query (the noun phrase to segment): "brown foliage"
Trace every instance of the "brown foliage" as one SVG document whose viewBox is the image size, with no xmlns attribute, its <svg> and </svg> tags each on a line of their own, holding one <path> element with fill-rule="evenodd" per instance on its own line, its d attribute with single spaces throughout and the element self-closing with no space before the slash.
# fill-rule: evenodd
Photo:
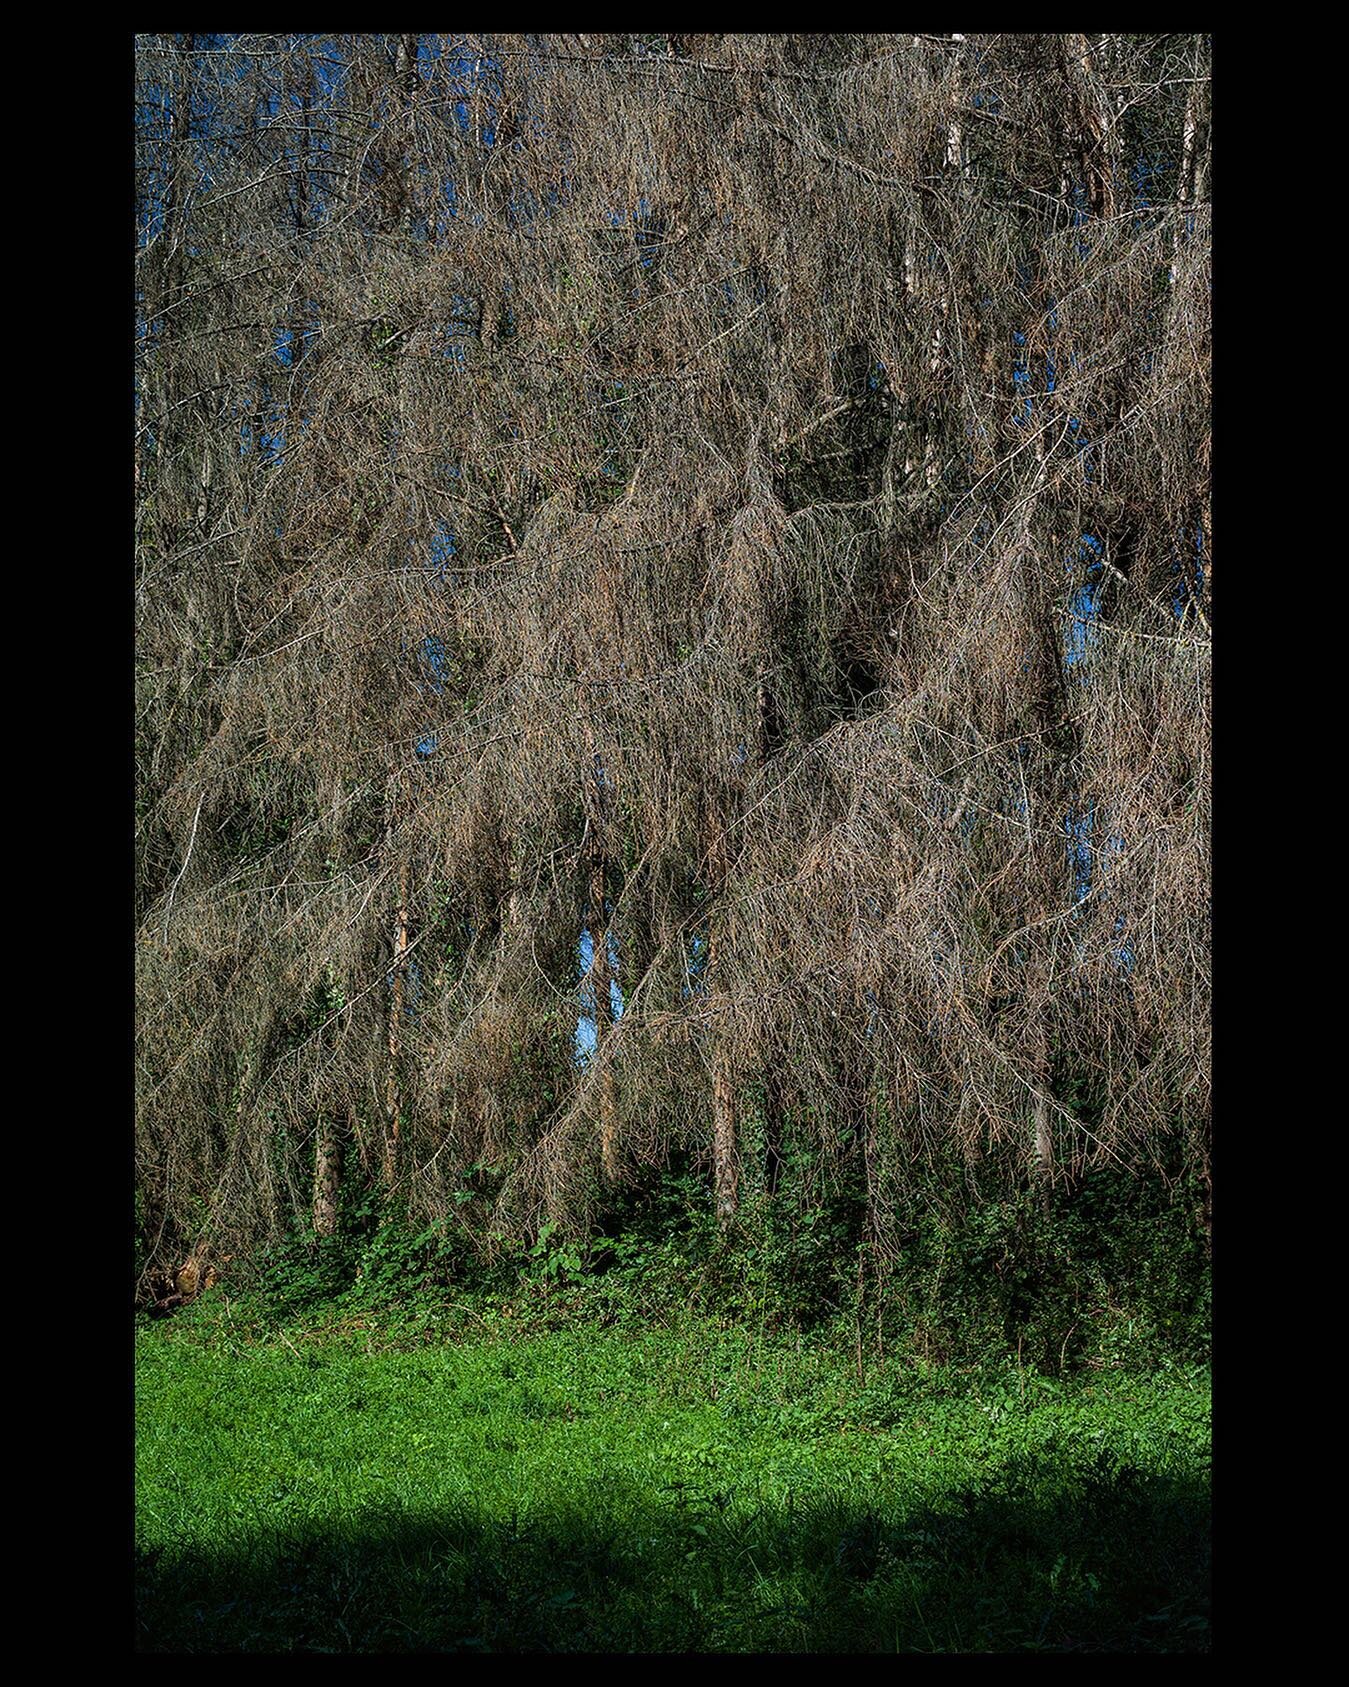
<svg viewBox="0 0 1349 1687">
<path fill-rule="evenodd" d="M 445 1212 L 466 1166 L 495 1169 L 494 1225 L 587 1224 L 611 1176 L 690 1147 L 708 1158 L 740 1092 L 789 1069 L 794 1111 L 830 1146 L 845 1119 L 897 1185 L 923 1159 L 1012 1143 L 1025 1160 L 1140 1159 L 1177 1128 L 1207 1142 L 1208 224 L 1204 38 L 1185 36 L 234 37 L 144 36 L 139 41 L 142 242 L 138 430 L 140 1170 L 169 1236 L 249 1239 L 312 1209 L 320 1120 L 351 1119 L 357 1158 L 416 1211 Z M 578 931 L 610 922 L 625 1006 L 587 1065 L 575 1060 Z M 1074 840 L 1091 852 L 1086 895 Z"/>
</svg>

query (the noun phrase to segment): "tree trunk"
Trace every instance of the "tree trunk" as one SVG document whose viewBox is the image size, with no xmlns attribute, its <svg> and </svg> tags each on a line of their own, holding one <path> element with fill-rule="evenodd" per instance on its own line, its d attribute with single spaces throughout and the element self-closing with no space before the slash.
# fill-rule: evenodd
<svg viewBox="0 0 1349 1687">
<path fill-rule="evenodd" d="M 718 1227 L 724 1230 L 733 1222 L 738 1206 L 738 1181 L 736 1092 L 727 1048 L 723 1042 L 714 1057 L 713 1102 L 713 1138 L 714 1190 Z"/>
<path fill-rule="evenodd" d="M 392 960 L 391 997 L 389 1012 L 385 1096 L 385 1137 L 382 1176 L 386 1191 L 392 1188 L 396 1176 L 397 1154 L 402 1118 L 402 1104 L 400 1075 L 402 1030 L 405 1008 L 405 969 L 408 944 L 407 869 L 400 866 L 398 884 L 398 904 L 394 913 L 391 935 Z"/>
<path fill-rule="evenodd" d="M 724 890 L 727 872 L 725 828 L 720 813 L 713 813 L 708 859 L 708 879 L 713 901 L 708 926 L 707 988 L 712 1017 L 712 1111 L 713 1186 L 718 1227 L 724 1231 L 732 1224 L 738 1207 L 737 1090 L 735 1081 L 734 1030 L 730 1017 L 730 999 L 720 985 L 724 931 L 718 901 Z"/>
<path fill-rule="evenodd" d="M 392 1190 L 396 1178 L 398 1149 L 402 1118 L 401 1061 L 406 983 L 406 960 L 408 949 L 408 902 L 409 880 L 406 862 L 398 864 L 396 900 L 390 923 L 390 999 L 387 1024 L 384 1100 L 384 1135 L 381 1170 L 381 1181 L 386 1194 Z M 384 853 L 386 861 L 394 846 L 398 813 L 398 774 L 390 766 L 386 800 Z"/>
<path fill-rule="evenodd" d="M 1042 1096 L 1036 1095 L 1034 1107 L 1035 1146 L 1035 1167 L 1042 1193 L 1042 1198 L 1047 1206 L 1054 1173 L 1053 1146 L 1048 1104 Z"/>
<path fill-rule="evenodd" d="M 1177 278 L 1179 252 L 1188 235 L 1187 223 L 1196 205 L 1208 197 L 1207 166 L 1208 138 L 1205 134 L 1201 145 L 1201 134 L 1207 114 L 1207 85 L 1198 82 L 1190 91 L 1187 99 L 1182 132 L 1182 145 L 1177 194 L 1177 220 L 1173 243 L 1173 255 L 1168 277 L 1170 285 L 1174 286 Z"/>
<path fill-rule="evenodd" d="M 316 1133 L 315 1164 L 312 1212 L 315 1235 L 322 1237 L 334 1235 L 337 1227 L 338 1203 L 343 1161 L 342 1147 L 334 1119 L 326 1112 L 318 1118 Z"/>
<path fill-rule="evenodd" d="M 1092 211 L 1098 218 L 1114 216 L 1116 208 L 1115 182 L 1118 145 L 1115 117 L 1109 92 L 1097 71 L 1094 56 L 1087 35 L 1079 33 L 1066 36 L 1068 79 L 1077 104 L 1078 161 Z"/>
</svg>

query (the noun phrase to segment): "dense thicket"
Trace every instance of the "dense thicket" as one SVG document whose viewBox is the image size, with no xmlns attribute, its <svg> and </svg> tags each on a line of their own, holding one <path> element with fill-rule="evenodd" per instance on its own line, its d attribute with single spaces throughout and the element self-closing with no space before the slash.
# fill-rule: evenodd
<svg viewBox="0 0 1349 1687">
<path fill-rule="evenodd" d="M 138 1216 L 147 1270 L 307 1224 L 330 1231 L 356 1188 L 486 1236 L 593 1225 L 626 1187 L 675 1161 L 701 1168 L 721 1222 L 782 1183 L 846 1166 L 878 1258 L 895 1249 L 927 1177 L 981 1161 L 1008 1185 L 1077 1176 L 1095 1162 L 1208 1170 L 1209 52 L 1206 36 L 140 36 L 137 80 Z"/>
</svg>

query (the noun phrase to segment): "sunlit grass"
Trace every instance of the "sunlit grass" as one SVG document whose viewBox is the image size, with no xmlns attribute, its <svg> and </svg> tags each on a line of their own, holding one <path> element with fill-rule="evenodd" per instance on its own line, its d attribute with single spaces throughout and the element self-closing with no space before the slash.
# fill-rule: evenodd
<svg viewBox="0 0 1349 1687">
<path fill-rule="evenodd" d="M 1207 1644 L 1208 1379 L 1198 1371 L 1060 1384 L 1016 1370 L 978 1376 L 888 1364 L 859 1377 L 836 1351 L 697 1326 L 641 1336 L 568 1332 L 367 1352 L 360 1338 L 204 1339 L 187 1327 L 146 1329 L 138 1338 L 138 1544 L 141 1646 L 169 1650 L 838 1650 L 1200 1649 Z"/>
</svg>

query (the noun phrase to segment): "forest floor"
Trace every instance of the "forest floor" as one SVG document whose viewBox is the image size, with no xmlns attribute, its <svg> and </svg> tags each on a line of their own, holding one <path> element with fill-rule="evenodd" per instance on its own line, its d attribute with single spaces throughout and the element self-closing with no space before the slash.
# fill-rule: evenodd
<svg viewBox="0 0 1349 1687">
<path fill-rule="evenodd" d="M 701 1320 L 659 1330 L 419 1331 L 391 1341 L 365 1321 L 263 1330 L 220 1314 L 149 1324 L 137 1330 L 137 1619 L 140 1650 L 192 1652 L 816 1652 L 1201 1651 L 1208 1650 L 1209 1388 L 1206 1370 L 1178 1365 L 1142 1374 L 1106 1370 L 1053 1379 L 1014 1366 L 966 1372 L 899 1358 L 868 1363 L 823 1336 L 774 1338 Z"/>
</svg>

